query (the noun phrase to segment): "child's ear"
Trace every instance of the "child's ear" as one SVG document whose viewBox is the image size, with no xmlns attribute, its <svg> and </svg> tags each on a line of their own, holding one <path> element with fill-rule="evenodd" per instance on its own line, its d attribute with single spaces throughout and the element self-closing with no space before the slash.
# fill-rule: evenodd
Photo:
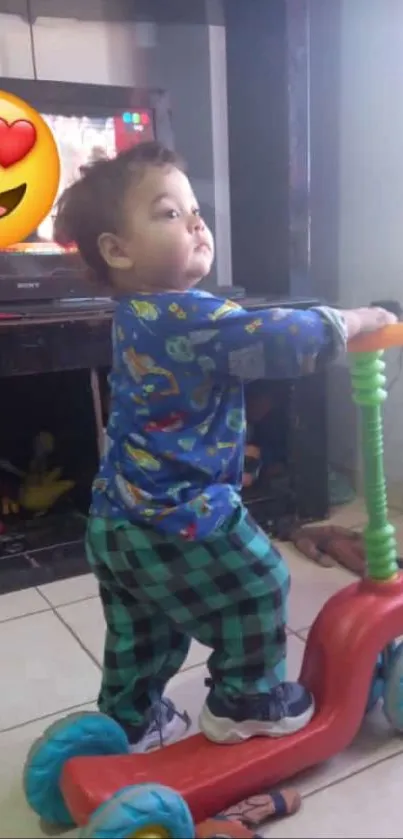
<svg viewBox="0 0 403 839">
<path fill-rule="evenodd" d="M 133 260 L 126 251 L 123 241 L 116 235 L 111 233 L 102 233 L 98 238 L 97 242 L 100 253 L 107 265 L 112 269 L 127 270 L 133 268 Z"/>
</svg>

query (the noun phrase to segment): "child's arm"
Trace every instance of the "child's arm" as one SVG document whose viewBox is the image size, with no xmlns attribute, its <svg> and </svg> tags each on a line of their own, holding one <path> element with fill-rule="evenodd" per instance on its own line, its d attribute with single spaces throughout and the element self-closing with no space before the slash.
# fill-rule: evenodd
<svg viewBox="0 0 403 839">
<path fill-rule="evenodd" d="M 187 336 L 197 357 L 205 357 L 207 369 L 209 358 L 213 361 L 216 372 L 227 374 L 246 380 L 265 378 L 293 378 L 317 370 L 319 365 L 326 363 L 345 347 L 348 340 L 361 331 L 373 331 L 397 319 L 385 310 L 371 308 L 342 312 L 325 307 L 307 310 L 281 309 L 271 309 L 249 312 L 229 306 L 225 309 L 225 303 L 214 298 L 205 298 L 205 304 L 199 307 L 195 320 L 188 324 Z"/>
</svg>

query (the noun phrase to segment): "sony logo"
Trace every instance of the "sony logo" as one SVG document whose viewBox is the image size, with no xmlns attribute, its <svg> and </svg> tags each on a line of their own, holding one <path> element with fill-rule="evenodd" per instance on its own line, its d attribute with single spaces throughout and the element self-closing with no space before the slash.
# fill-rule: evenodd
<svg viewBox="0 0 403 839">
<path fill-rule="evenodd" d="M 40 283 L 38 282 L 18 282 L 17 284 L 17 288 L 20 289 L 36 289 L 40 288 Z"/>
</svg>

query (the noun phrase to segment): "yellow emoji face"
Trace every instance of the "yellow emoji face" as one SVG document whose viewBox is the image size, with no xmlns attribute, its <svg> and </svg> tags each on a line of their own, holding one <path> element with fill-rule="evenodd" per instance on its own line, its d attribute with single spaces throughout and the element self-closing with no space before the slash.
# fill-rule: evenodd
<svg viewBox="0 0 403 839">
<path fill-rule="evenodd" d="M 60 162 L 57 147 L 51 131 L 41 116 L 29 105 L 17 97 L 4 91 L 0 91 L 0 248 L 4 248 L 22 241 L 37 228 L 50 211 L 56 197 L 60 179 Z"/>
</svg>

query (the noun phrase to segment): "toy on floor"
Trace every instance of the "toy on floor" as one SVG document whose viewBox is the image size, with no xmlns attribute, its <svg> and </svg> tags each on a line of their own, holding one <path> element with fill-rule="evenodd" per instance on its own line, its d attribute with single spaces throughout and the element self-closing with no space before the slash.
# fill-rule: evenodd
<svg viewBox="0 0 403 839">
<path fill-rule="evenodd" d="M 394 529 L 388 522 L 382 451 L 381 404 L 386 397 L 382 348 L 403 345 L 403 324 L 397 324 L 351 341 L 353 393 L 361 412 L 365 494 L 369 520 L 364 534 L 368 567 L 367 577 L 345 588 L 330 599 L 319 614 L 308 636 L 300 680 L 315 696 L 316 714 L 309 725 L 295 734 L 280 739 L 256 738 L 237 745 L 215 745 L 200 734 L 148 754 L 130 755 L 124 732 L 111 720 L 101 715 L 81 715 L 56 723 L 34 747 L 26 763 L 24 783 L 27 800 L 38 814 L 49 821 L 80 824 L 86 837 L 175 837 L 186 839 L 195 835 L 193 820 L 197 824 L 262 790 L 329 758 L 348 746 L 358 731 L 367 708 L 382 695 L 385 714 L 394 728 L 403 732 L 403 644 L 393 641 L 403 634 L 403 577 L 397 566 Z"/>
<path fill-rule="evenodd" d="M 34 453 L 27 473 L 22 483 L 19 494 L 19 501 L 22 507 L 30 512 L 43 514 L 49 511 L 61 497 L 74 487 L 74 481 L 60 478 L 63 470 L 59 467 L 48 469 L 48 457 L 54 452 L 55 442 L 53 436 L 47 432 L 42 432 L 34 439 Z"/>
<path fill-rule="evenodd" d="M 242 480 L 242 485 L 245 489 L 251 487 L 258 477 L 260 472 L 262 459 L 261 456 L 261 451 L 259 447 L 252 444 L 247 444 L 245 448 L 244 466 Z"/>
<path fill-rule="evenodd" d="M 284 448 L 286 441 L 283 424 L 284 407 L 277 391 L 273 389 L 273 382 L 269 391 L 265 386 L 265 382 L 261 380 L 247 384 L 245 396 L 247 424 L 245 454 L 242 486 L 246 490 L 253 486 L 260 476 L 264 482 L 269 482 L 284 472 Z M 279 420 L 279 409 L 282 419 Z M 279 427 L 282 427 L 279 435 Z"/>
<path fill-rule="evenodd" d="M 301 795 L 293 788 L 272 793 L 257 795 L 243 801 L 216 817 L 208 819 L 196 826 L 196 839 L 233 839 L 258 839 L 258 835 L 255 831 L 270 819 L 291 815 L 297 812 L 301 805 Z"/>
<path fill-rule="evenodd" d="M 49 469 L 49 457 L 54 453 L 55 443 L 53 436 L 48 432 L 41 432 L 34 438 L 33 451 L 33 456 L 26 473 L 4 459 L 0 461 L 0 470 L 8 476 L 8 481 L 1 480 L 0 485 L 0 514 L 5 517 L 19 514 L 22 509 L 32 514 L 39 515 L 44 515 L 55 505 L 60 498 L 71 490 L 75 485 L 74 481 L 62 478 L 62 469 L 58 467 Z"/>
<path fill-rule="evenodd" d="M 288 531 L 282 530 L 281 538 L 291 542 L 298 551 L 307 558 L 324 567 L 330 567 L 336 564 L 361 577 L 366 574 L 366 558 L 364 537 L 362 533 L 335 525 L 325 525 L 321 526 L 303 526 L 291 527 Z M 401 559 L 397 558 L 399 569 L 403 564 Z"/>
</svg>

